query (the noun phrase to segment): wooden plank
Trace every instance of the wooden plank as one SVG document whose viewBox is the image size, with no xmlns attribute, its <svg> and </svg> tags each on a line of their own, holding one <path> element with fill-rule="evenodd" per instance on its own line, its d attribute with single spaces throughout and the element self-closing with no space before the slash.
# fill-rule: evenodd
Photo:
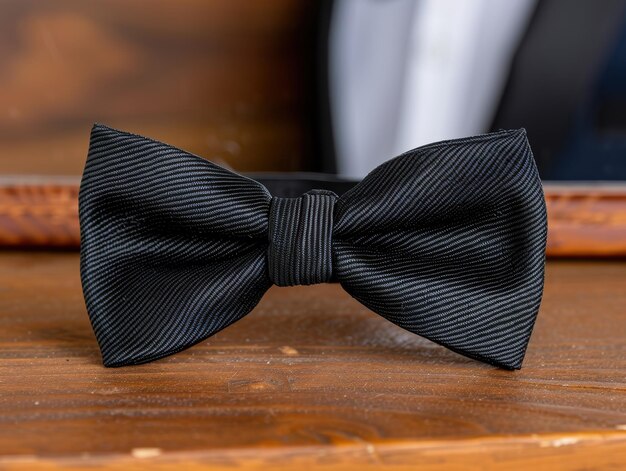
<svg viewBox="0 0 626 471">
<path fill-rule="evenodd" d="M 548 212 L 549 235 L 548 242 L 548 255 L 571 257 L 601 257 L 626 256 L 626 183 L 606 184 L 551 184 L 547 185 L 545 190 Z"/>
<path fill-rule="evenodd" d="M 0 255 L 0 415 L 0 469 L 137 469 L 150 463 L 157 469 L 231 469 L 238 465 L 248 469 L 288 470 L 315 466 L 335 470 L 370 469 L 407 470 L 419 463 L 426 470 L 458 469 L 493 470 L 624 469 L 626 463 L 626 263 L 606 261 L 554 261 L 548 262 L 545 297 L 522 370 L 511 372 L 469 360 L 399 328 L 364 308 L 334 284 L 271 289 L 255 310 L 244 319 L 190 349 L 151 364 L 114 369 L 102 368 L 97 346 L 87 318 L 80 289 L 77 253 L 5 252 Z"/>
<path fill-rule="evenodd" d="M 547 252 L 549 257 L 603 257 L 626 256 L 626 185 L 566 185 L 548 184 L 545 189 L 548 212 L 549 235 Z M 32 246 L 78 248 L 80 240 L 79 232 L 77 199 L 79 180 L 73 177 L 7 177 L 0 179 L 0 247 L 27 247 Z"/>
<path fill-rule="evenodd" d="M 503 438 L 451 441 L 427 441 L 421 444 L 397 442 L 380 444 L 362 443 L 335 446 L 330 454 L 327 446 L 280 448 L 221 450 L 206 452 L 166 453 L 158 448 L 135 448 L 127 454 L 53 458 L 12 457 L 0 462 L 3 470 L 9 471 L 38 470 L 63 470 L 86 471 L 99 470 L 122 471 L 142 471 L 146 469 L 161 471 L 198 470 L 229 471 L 236 469 L 267 471 L 292 471 L 296 469 L 317 469 L 329 471 L 379 470 L 390 471 L 418 470 L 423 471 L 488 471 L 493 470 L 526 471 L 530 468 L 541 471 L 621 470 L 626 462 L 626 446 L 623 433 L 589 433 L 569 435 L 535 435 Z"/>
<path fill-rule="evenodd" d="M 6 177 L 0 178 L 0 247 L 39 247 L 77 249 L 80 244 L 80 230 L 78 216 L 78 199 L 79 183 L 77 178 L 43 177 Z"/>
</svg>

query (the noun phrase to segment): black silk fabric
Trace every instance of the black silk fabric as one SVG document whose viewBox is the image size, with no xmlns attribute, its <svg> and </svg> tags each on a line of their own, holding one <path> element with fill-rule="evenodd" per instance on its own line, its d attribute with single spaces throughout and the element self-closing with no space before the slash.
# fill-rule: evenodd
<svg viewBox="0 0 626 471">
<path fill-rule="evenodd" d="M 379 166 L 342 196 L 323 189 L 310 191 L 296 198 L 273 197 L 263 184 L 167 144 L 100 125 L 94 125 L 79 197 L 81 232 L 81 274 L 86 306 L 106 367 L 144 363 L 178 352 L 212 335 L 249 313 L 273 284 L 281 286 L 338 281 L 349 295 L 391 322 L 468 357 L 510 369 L 521 366 L 542 297 L 547 223 L 542 187 L 524 130 L 505 131 L 431 144 L 407 152 Z"/>
</svg>

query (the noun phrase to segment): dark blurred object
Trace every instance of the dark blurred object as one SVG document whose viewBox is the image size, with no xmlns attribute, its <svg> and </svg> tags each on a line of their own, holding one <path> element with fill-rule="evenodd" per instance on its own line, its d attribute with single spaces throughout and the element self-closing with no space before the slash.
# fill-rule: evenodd
<svg viewBox="0 0 626 471">
<path fill-rule="evenodd" d="M 604 0 L 600 2 L 587 0 L 541 0 L 538 5 L 532 21 L 515 57 L 506 89 L 492 129 L 526 127 L 542 177 L 551 180 L 626 180 L 626 0 Z"/>
<path fill-rule="evenodd" d="M 274 0 L 270 2 L 252 2 L 244 0 L 112 0 L 88 3 L 78 0 L 7 0 L 0 2 L 0 174 L 33 174 L 80 175 L 84 164 L 90 127 L 96 121 L 152 136 L 243 171 L 272 170 L 299 170 L 318 158 L 317 139 L 316 53 L 319 6 L 314 1 Z"/>
</svg>

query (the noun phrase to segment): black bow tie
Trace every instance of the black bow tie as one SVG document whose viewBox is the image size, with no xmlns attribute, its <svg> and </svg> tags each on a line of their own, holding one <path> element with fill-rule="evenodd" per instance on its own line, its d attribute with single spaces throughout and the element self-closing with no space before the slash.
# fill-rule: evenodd
<svg viewBox="0 0 626 471">
<path fill-rule="evenodd" d="M 81 275 L 86 304 L 106 367 L 148 362 L 182 350 L 213 334 L 249 313 L 272 284 L 283 286 L 339 281 L 345 290 L 364 305 L 399 326 L 464 355 L 505 368 L 520 368 L 542 297 L 547 222 L 542 188 L 524 130 L 506 131 L 441 142 L 414 149 L 383 164 L 340 197 L 328 190 L 313 190 L 295 198 L 273 197 L 263 184 L 171 146 L 132 134 L 95 124 L 79 196 L 81 231 Z"/>
</svg>

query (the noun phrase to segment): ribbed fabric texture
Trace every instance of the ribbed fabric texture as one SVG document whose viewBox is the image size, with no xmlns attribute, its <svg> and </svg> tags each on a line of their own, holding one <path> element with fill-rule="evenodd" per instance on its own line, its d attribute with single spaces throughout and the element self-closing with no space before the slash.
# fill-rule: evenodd
<svg viewBox="0 0 626 471">
<path fill-rule="evenodd" d="M 337 280 L 354 298 L 394 323 L 466 356 L 506 368 L 520 368 L 542 298 L 546 234 L 546 213 L 541 185 L 524 130 L 504 131 L 419 147 L 383 164 L 340 197 L 328 191 L 314 191 L 297 198 L 273 198 L 262 184 L 181 150 L 147 138 L 95 124 L 79 196 L 81 231 L 81 274 L 86 306 L 107 367 L 147 362 L 177 352 L 212 335 L 250 312 L 272 284 L 284 286 Z"/>
<path fill-rule="evenodd" d="M 271 282 L 279 286 L 307 285 L 331 281 L 333 272 L 332 265 L 332 235 L 334 207 L 337 195 L 329 191 L 313 190 L 297 198 L 272 198 L 269 219 L 268 273 Z"/>
</svg>

